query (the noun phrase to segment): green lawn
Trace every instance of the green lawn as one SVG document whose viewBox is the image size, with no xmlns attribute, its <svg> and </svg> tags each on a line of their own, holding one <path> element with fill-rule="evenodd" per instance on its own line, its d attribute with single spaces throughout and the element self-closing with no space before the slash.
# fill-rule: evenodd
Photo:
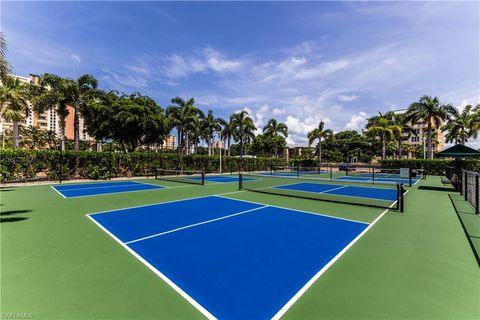
<svg viewBox="0 0 480 320">
<path fill-rule="evenodd" d="M 148 182 L 171 186 L 176 188 L 68 199 L 64 199 L 49 186 L 13 187 L 1 189 L 1 300 L 0 308 L 2 313 L 32 312 L 34 319 L 142 319 L 203 318 L 202 314 L 86 217 L 90 213 L 205 195 L 236 192 L 237 183 L 209 184 L 203 187 L 151 180 Z M 449 196 L 449 192 L 418 189 L 418 185 L 410 189 L 406 197 L 405 214 L 390 211 L 327 271 L 293 306 L 284 317 L 294 319 L 320 318 L 331 319 L 407 319 L 480 319 L 480 271 Z M 369 222 L 376 219 L 383 210 L 374 208 L 306 200 L 247 192 L 237 192 L 227 196 Z M 429 177 L 418 184 L 439 186 L 439 177 Z"/>
</svg>

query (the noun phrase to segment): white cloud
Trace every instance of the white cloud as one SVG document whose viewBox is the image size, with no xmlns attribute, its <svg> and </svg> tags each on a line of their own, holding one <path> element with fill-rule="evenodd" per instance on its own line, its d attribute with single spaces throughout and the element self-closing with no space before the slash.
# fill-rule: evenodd
<svg viewBox="0 0 480 320">
<path fill-rule="evenodd" d="M 74 61 L 78 63 L 82 62 L 81 61 L 81 57 L 78 54 L 74 53 L 70 55 L 70 58 Z"/>
<path fill-rule="evenodd" d="M 199 50 L 195 50 L 192 54 L 184 55 L 174 54 L 166 57 L 164 61 L 160 61 L 160 69 L 164 72 L 164 76 L 172 79 L 185 77 L 197 73 L 205 73 L 211 71 L 219 73 L 235 71 L 241 67 L 243 63 L 240 59 L 230 59 L 225 57 L 224 55 L 210 47 L 207 47 Z"/>
<path fill-rule="evenodd" d="M 345 129 L 347 130 L 351 130 L 360 131 L 365 126 L 367 118 L 367 114 L 365 112 L 361 111 L 357 114 L 352 115 L 349 122 L 345 125 Z"/>
<path fill-rule="evenodd" d="M 356 95 L 340 95 L 338 98 L 338 100 L 345 102 L 349 102 L 354 101 L 358 99 L 358 96 Z"/>
</svg>

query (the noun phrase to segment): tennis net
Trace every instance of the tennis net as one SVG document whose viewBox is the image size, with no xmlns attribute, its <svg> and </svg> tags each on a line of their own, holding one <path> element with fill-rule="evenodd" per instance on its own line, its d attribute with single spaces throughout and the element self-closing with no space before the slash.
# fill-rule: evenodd
<svg viewBox="0 0 480 320">
<path fill-rule="evenodd" d="M 203 171 L 185 170 L 181 170 L 159 169 L 157 168 L 155 171 L 155 178 L 158 180 L 169 181 L 183 183 L 203 185 L 205 184 L 205 175 Z"/>
<path fill-rule="evenodd" d="M 406 185 L 410 186 L 414 183 L 419 179 L 426 179 L 425 169 L 413 169 L 407 168 L 403 169 L 397 168 L 389 168 L 367 167 L 355 167 L 350 170 L 346 170 L 346 176 L 348 176 L 365 180 L 379 181 L 383 181 L 402 182 Z"/>
<path fill-rule="evenodd" d="M 336 180 L 300 177 L 275 176 L 256 174 L 247 174 L 243 173 L 239 175 L 239 189 L 269 194 L 291 197 L 343 203 L 385 208 L 392 208 L 403 212 L 403 201 L 404 189 L 402 183 L 374 182 L 362 182 L 342 180 Z"/>
</svg>

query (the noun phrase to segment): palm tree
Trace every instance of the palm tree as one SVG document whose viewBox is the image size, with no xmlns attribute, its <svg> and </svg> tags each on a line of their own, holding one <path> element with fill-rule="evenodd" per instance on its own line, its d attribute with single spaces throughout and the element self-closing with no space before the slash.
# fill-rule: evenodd
<svg viewBox="0 0 480 320">
<path fill-rule="evenodd" d="M 390 120 L 393 126 L 397 126 L 401 129 L 401 134 L 396 136 L 397 141 L 398 145 L 398 158 L 402 160 L 403 152 L 403 144 L 404 140 L 408 140 L 414 133 L 416 136 L 416 132 L 411 126 L 411 122 L 406 120 L 406 115 L 403 113 L 397 113 L 390 111 L 385 114 L 385 117 Z"/>
<path fill-rule="evenodd" d="M 72 107 L 74 108 L 74 149 L 78 152 L 80 145 L 80 116 L 84 111 L 88 103 L 92 100 L 99 95 L 98 82 L 94 76 L 87 74 L 80 76 L 75 82 L 74 94 Z"/>
<path fill-rule="evenodd" d="M 254 139 L 255 135 L 254 132 L 256 128 L 252 119 L 246 110 L 241 111 L 233 114 L 231 119 L 231 123 L 233 128 L 233 136 L 234 140 L 239 142 L 240 155 L 242 159 L 246 148 L 246 144 L 250 141 Z"/>
<path fill-rule="evenodd" d="M 201 135 L 203 139 L 207 142 L 208 150 L 208 155 L 211 156 L 213 152 L 212 153 L 213 147 L 213 141 L 215 133 L 220 132 L 222 128 L 226 123 L 224 119 L 220 118 L 215 118 L 212 110 L 208 110 L 208 112 L 206 116 L 200 119 L 201 121 Z"/>
<path fill-rule="evenodd" d="M 233 137 L 234 132 L 233 115 L 232 115 L 229 122 L 226 122 L 221 133 L 222 138 L 225 143 L 226 143 L 228 151 L 228 156 L 232 155 L 231 154 L 231 140 Z"/>
<path fill-rule="evenodd" d="M 285 139 L 286 138 L 288 137 L 288 129 L 287 125 L 283 123 L 279 123 L 277 120 L 272 118 L 268 121 L 266 125 L 263 129 L 263 133 L 267 135 L 268 136 L 279 137 L 277 136 L 283 135 Z M 275 142 L 274 149 L 275 157 L 278 157 L 278 147 L 276 143 Z"/>
<path fill-rule="evenodd" d="M 30 111 L 28 101 L 28 86 L 20 81 L 18 78 L 7 76 L 4 80 L 4 84 L 0 88 L 0 114 L 2 118 L 13 123 L 13 148 L 15 149 L 19 147 L 19 122 L 25 119 L 28 115 Z"/>
<path fill-rule="evenodd" d="M 40 114 L 51 108 L 54 108 L 59 118 L 61 150 L 65 150 L 65 120 L 69 113 L 68 106 L 75 104 L 76 88 L 77 86 L 74 80 L 64 79 L 56 75 L 47 73 L 40 77 L 39 86 L 35 88 L 34 96 L 32 100 L 33 104 L 33 108 L 36 113 Z"/>
<path fill-rule="evenodd" d="M 386 142 L 393 139 L 400 139 L 402 134 L 402 130 L 400 126 L 393 124 L 386 116 L 379 113 L 379 116 L 376 116 L 369 119 L 367 125 L 367 135 L 371 137 L 377 137 L 380 139 L 382 146 L 382 159 L 386 159 Z"/>
<path fill-rule="evenodd" d="M 318 151 L 318 163 L 320 167 L 321 161 L 321 147 L 322 139 L 334 139 L 333 131 L 330 129 L 324 129 L 325 125 L 323 121 L 320 121 L 318 127 L 309 132 L 307 136 L 309 141 L 309 146 L 311 146 L 317 139 L 318 141 L 317 147 Z"/>
<path fill-rule="evenodd" d="M 451 110 L 453 111 L 448 118 L 447 123 L 442 127 L 442 131 L 446 131 L 448 132 L 445 137 L 447 143 L 454 142 L 455 144 L 459 143 L 463 145 L 473 136 L 477 137 L 478 131 L 474 129 L 477 127 L 476 120 L 476 112 L 472 105 L 466 105 L 461 113 L 457 109 Z"/>
<path fill-rule="evenodd" d="M 44 145 L 45 141 L 45 131 L 35 126 L 29 126 L 27 127 L 23 127 L 20 129 L 23 145 L 28 147 L 33 150 L 37 147 Z"/>
<path fill-rule="evenodd" d="M 180 97 L 176 97 L 171 100 L 173 105 L 169 106 L 166 110 L 167 117 L 169 117 L 172 124 L 177 129 L 177 133 L 179 146 L 179 150 L 185 149 L 185 154 L 189 155 L 190 144 L 189 139 L 191 136 L 190 131 L 194 130 L 195 122 L 199 117 L 203 115 L 202 111 L 195 106 L 195 102 L 194 98 L 186 99 Z"/>
<path fill-rule="evenodd" d="M 433 97 L 424 95 L 418 101 L 411 104 L 407 112 L 406 121 L 410 121 L 414 123 L 420 121 L 427 122 L 427 152 L 429 160 L 433 158 L 432 139 L 433 132 L 432 131 L 433 126 L 439 128 L 444 120 L 448 118 L 449 114 L 453 114 L 455 112 L 453 107 L 449 104 L 445 105 L 440 103 L 438 97 Z"/>
<path fill-rule="evenodd" d="M 48 149 L 55 149 L 58 144 L 58 140 L 55 131 L 49 130 L 44 132 L 44 142 Z"/>
<path fill-rule="evenodd" d="M 7 58 L 7 44 L 6 37 L 4 32 L 0 32 L 0 81 L 5 82 L 7 78 L 7 76 L 10 71 L 10 65 Z"/>
</svg>

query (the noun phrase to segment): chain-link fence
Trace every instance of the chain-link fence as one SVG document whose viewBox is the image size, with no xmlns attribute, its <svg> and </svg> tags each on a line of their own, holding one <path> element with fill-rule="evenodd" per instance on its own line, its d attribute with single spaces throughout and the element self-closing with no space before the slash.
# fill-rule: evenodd
<svg viewBox="0 0 480 320">
<path fill-rule="evenodd" d="M 468 201 L 474 208 L 477 215 L 479 214 L 480 205 L 479 200 L 480 188 L 479 181 L 480 173 L 473 171 L 466 170 L 462 170 L 461 188 L 460 189 L 461 193 L 464 197 L 465 201 Z"/>
</svg>

